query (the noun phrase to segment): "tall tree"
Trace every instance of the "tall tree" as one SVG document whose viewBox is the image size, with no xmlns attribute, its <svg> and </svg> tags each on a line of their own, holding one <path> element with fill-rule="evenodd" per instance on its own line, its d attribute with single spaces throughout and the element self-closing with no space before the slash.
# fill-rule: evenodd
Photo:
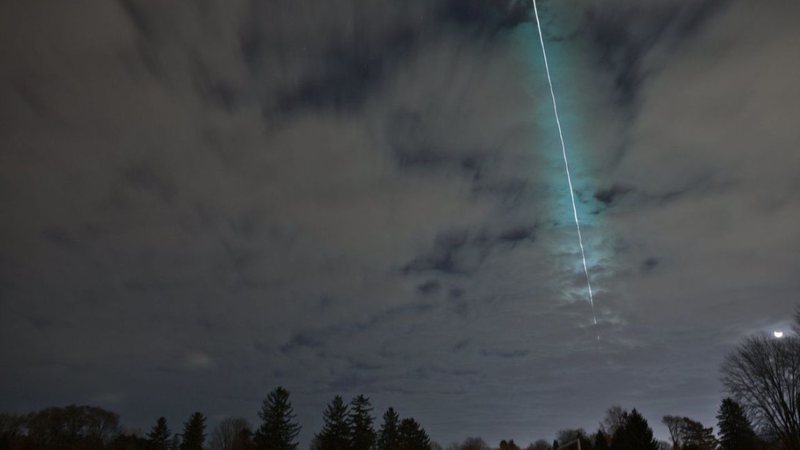
<svg viewBox="0 0 800 450">
<path fill-rule="evenodd" d="M 235 417 L 230 417 L 222 420 L 214 429 L 211 434 L 210 442 L 209 446 L 211 450 L 234 450 L 237 444 L 237 442 L 245 431 L 248 433 L 250 432 L 250 426 L 246 419 Z"/>
<path fill-rule="evenodd" d="M 255 442 L 257 450 L 295 450 L 298 446 L 296 439 L 301 427 L 293 421 L 295 417 L 289 398 L 289 392 L 281 386 L 270 392 L 264 401 L 259 416 L 262 420 L 262 424 L 255 434 Z"/>
<path fill-rule="evenodd" d="M 378 450 L 400 450 L 399 445 L 399 414 L 391 407 L 389 407 L 383 416 L 383 423 L 380 429 L 378 437 L 377 446 Z"/>
<path fill-rule="evenodd" d="M 65 407 L 52 407 L 26 415 L 24 422 L 27 438 L 31 446 L 41 448 L 90 447 L 100 447 L 111 440 L 112 436 L 116 434 L 120 417 L 115 413 L 95 407 L 82 405 L 69 405 Z"/>
<path fill-rule="evenodd" d="M 628 412 L 619 405 L 612 405 L 606 412 L 603 420 L 600 426 L 601 430 L 608 436 L 613 436 L 616 431 L 624 422 Z"/>
<path fill-rule="evenodd" d="M 602 429 L 597 431 L 595 436 L 593 450 L 610 450 L 607 436 L 605 434 Z"/>
<path fill-rule="evenodd" d="M 206 418 L 201 412 L 194 412 L 184 426 L 183 437 L 180 450 L 203 450 L 203 445 L 205 441 L 205 424 Z"/>
<path fill-rule="evenodd" d="M 719 432 L 719 450 L 748 450 L 756 447 L 758 439 L 749 420 L 746 416 L 743 408 L 734 400 L 730 398 L 725 398 L 722 402 L 717 416 Z"/>
<path fill-rule="evenodd" d="M 717 446 L 716 440 L 713 433 L 713 428 L 706 428 L 700 422 L 684 417 L 683 420 L 683 435 L 684 441 L 681 448 L 683 450 L 715 450 Z"/>
<path fill-rule="evenodd" d="M 341 450 L 349 448 L 350 442 L 350 427 L 348 423 L 348 409 L 341 396 L 337 395 L 327 407 L 323 414 L 323 428 L 315 437 L 316 450 Z"/>
<path fill-rule="evenodd" d="M 731 397 L 739 402 L 748 416 L 753 418 L 758 426 L 778 438 L 785 450 L 800 450 L 800 399 L 797 394 L 800 390 L 800 337 L 793 335 L 779 339 L 764 335 L 748 337 L 734 352 L 728 355 L 722 366 L 722 380 Z"/>
<path fill-rule="evenodd" d="M 377 438 L 376 432 L 373 427 L 372 408 L 368 398 L 363 395 L 359 395 L 351 401 L 348 422 L 350 429 L 350 450 L 372 450 L 375 445 Z"/>
<path fill-rule="evenodd" d="M 430 450 L 431 442 L 425 430 L 412 418 L 406 418 L 401 421 L 398 429 L 399 433 L 400 448 L 403 450 Z"/>
<path fill-rule="evenodd" d="M 630 413 L 626 413 L 621 426 L 619 426 L 613 436 L 611 450 L 658 450 L 658 445 L 653 436 L 653 433 L 646 420 L 635 408 Z"/>
<path fill-rule="evenodd" d="M 166 417 L 159 417 L 156 423 L 148 434 L 147 438 L 150 448 L 154 450 L 167 450 L 171 433 L 167 425 Z"/>
<path fill-rule="evenodd" d="M 499 450 L 521 450 L 521 448 L 515 443 L 513 439 L 512 439 L 508 441 L 502 439 L 499 445 Z"/>
<path fill-rule="evenodd" d="M 240 430 L 240 431 L 234 440 L 232 447 L 232 450 L 254 450 L 256 447 L 255 443 L 253 439 L 253 433 L 249 427 Z"/>
<path fill-rule="evenodd" d="M 672 450 L 679 450 L 683 442 L 683 433 L 684 429 L 683 424 L 683 417 L 666 415 L 662 419 L 662 423 L 667 427 L 672 443 Z"/>
</svg>

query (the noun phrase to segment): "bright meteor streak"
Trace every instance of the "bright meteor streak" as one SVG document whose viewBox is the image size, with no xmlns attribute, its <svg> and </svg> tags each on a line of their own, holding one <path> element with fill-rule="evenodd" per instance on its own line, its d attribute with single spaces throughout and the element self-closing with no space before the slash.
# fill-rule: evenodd
<svg viewBox="0 0 800 450">
<path fill-rule="evenodd" d="M 568 184 L 574 219 L 576 227 L 582 262 L 588 290 L 588 295 L 592 310 L 594 325 L 597 326 L 597 317 L 595 311 L 593 296 L 586 258 L 582 238 L 580 222 L 578 216 L 575 197 L 569 167 L 565 143 L 560 122 L 556 98 L 550 73 L 544 41 L 536 4 L 536 0 L 532 0 L 537 28 L 540 40 L 543 58 L 553 106 L 558 131 Z"/>
</svg>

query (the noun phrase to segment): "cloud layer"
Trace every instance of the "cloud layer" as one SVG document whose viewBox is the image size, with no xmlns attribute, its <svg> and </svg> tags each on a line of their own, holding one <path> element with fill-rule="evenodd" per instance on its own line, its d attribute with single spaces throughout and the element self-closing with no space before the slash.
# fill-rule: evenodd
<svg viewBox="0 0 800 450">
<path fill-rule="evenodd" d="M 1 408 L 21 411 L 54 403 L 91 402 L 121 411 L 125 422 L 144 427 L 164 413 L 176 424 L 192 411 L 253 417 L 264 394 L 278 383 L 291 389 L 306 441 L 317 428 L 324 403 L 337 394 L 367 393 L 379 411 L 390 404 L 420 420 L 441 443 L 476 433 L 490 439 L 534 440 L 571 425 L 593 428 L 611 402 L 642 409 L 654 422 L 663 414 L 684 414 L 711 423 L 718 402 L 717 362 L 739 337 L 783 321 L 797 298 L 800 236 L 798 117 L 800 65 L 791 58 L 800 36 L 791 19 L 800 10 L 790 1 L 772 3 L 659 1 L 646 7 L 630 0 L 541 4 L 576 179 L 601 324 L 592 328 L 546 88 L 528 3 L 506 1 L 258 2 L 197 0 L 173 4 L 137 0 L 84 2 L 6 2 L 0 10 L 0 196 L 5 214 L 0 229 Z"/>
</svg>

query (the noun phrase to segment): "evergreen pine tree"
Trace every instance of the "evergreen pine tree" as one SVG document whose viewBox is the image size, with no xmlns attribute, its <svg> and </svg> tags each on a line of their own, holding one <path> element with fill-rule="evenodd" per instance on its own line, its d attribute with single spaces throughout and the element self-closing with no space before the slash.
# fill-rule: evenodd
<svg viewBox="0 0 800 450">
<path fill-rule="evenodd" d="M 717 417 L 719 430 L 719 446 L 720 450 L 747 450 L 756 448 L 758 440 L 750 422 L 746 416 L 743 409 L 740 404 L 730 398 L 727 398 L 722 401 Z"/>
<path fill-rule="evenodd" d="M 625 413 L 622 425 L 615 431 L 612 441 L 611 450 L 658 450 L 658 442 L 653 438 L 653 433 L 646 420 L 635 408 L 629 413 Z"/>
<path fill-rule="evenodd" d="M 203 450 L 203 445 L 205 441 L 205 424 L 206 418 L 201 412 L 196 412 L 190 416 L 189 420 L 185 423 L 182 442 L 179 450 Z"/>
<path fill-rule="evenodd" d="M 399 416 L 395 410 L 389 407 L 383 416 L 383 424 L 381 427 L 378 438 L 377 446 L 378 450 L 400 450 L 399 445 L 399 433 L 398 429 L 399 425 Z"/>
<path fill-rule="evenodd" d="M 315 436 L 317 450 L 340 450 L 347 449 L 350 444 L 350 428 L 348 422 L 348 410 L 341 396 L 337 395 L 327 407 L 323 414 L 323 418 L 324 422 L 322 430 Z"/>
<path fill-rule="evenodd" d="M 359 395 L 351 401 L 350 410 L 348 421 L 350 428 L 350 450 L 373 450 L 377 438 L 376 433 L 373 427 L 373 419 L 371 415 L 372 408 L 368 398 L 363 395 Z"/>
<path fill-rule="evenodd" d="M 404 418 L 401 422 L 398 428 L 399 442 L 399 448 L 403 450 L 430 450 L 431 442 L 425 430 L 412 418 Z"/>
<path fill-rule="evenodd" d="M 154 450 L 167 450 L 171 433 L 167 426 L 167 422 L 165 417 L 159 417 L 155 425 L 147 436 L 149 447 Z"/>
<path fill-rule="evenodd" d="M 717 446 L 716 440 L 713 433 L 713 429 L 704 427 L 702 423 L 693 420 L 685 417 L 683 419 L 683 430 L 682 430 L 684 441 L 681 450 L 715 450 Z"/>
<path fill-rule="evenodd" d="M 602 430 L 598 430 L 595 436 L 594 444 L 593 449 L 596 450 L 610 450 L 607 436 L 603 432 Z"/>
<path fill-rule="evenodd" d="M 298 446 L 296 439 L 301 427 L 292 421 L 295 416 L 289 398 L 289 392 L 282 387 L 278 387 L 270 393 L 264 401 L 259 416 L 262 420 L 262 424 L 255 434 L 255 441 L 257 450 L 296 450 Z"/>
</svg>

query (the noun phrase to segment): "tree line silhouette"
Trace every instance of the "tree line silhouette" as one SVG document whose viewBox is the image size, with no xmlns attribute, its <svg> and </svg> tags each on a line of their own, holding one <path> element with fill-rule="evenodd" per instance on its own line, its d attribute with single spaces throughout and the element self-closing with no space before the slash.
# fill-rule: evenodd
<svg viewBox="0 0 800 450">
<path fill-rule="evenodd" d="M 201 412 L 194 412 L 183 425 L 182 433 L 172 433 L 164 417 L 159 418 L 146 435 L 122 431 L 119 426 L 119 416 L 115 413 L 91 406 L 71 406 L 49 408 L 22 416 L 0 415 L 0 450 L 35 450 L 42 449 L 67 450 L 296 450 L 300 425 L 296 424 L 288 390 L 278 387 L 266 397 L 259 415 L 262 424 L 254 431 L 244 418 L 228 418 L 223 420 L 207 435 L 206 418 Z M 719 412 L 720 439 L 714 436 L 712 429 L 686 417 L 665 416 L 663 420 L 672 438 L 672 444 L 656 441 L 646 419 L 635 409 L 629 412 L 618 406 L 611 407 L 597 432 L 591 435 L 580 429 L 561 430 L 552 444 L 541 440 L 526 446 L 527 450 L 653 450 L 732 450 L 772 448 L 759 439 L 741 406 L 731 398 L 725 398 Z M 423 427 L 414 418 L 402 418 L 392 406 L 384 412 L 379 430 L 375 430 L 370 400 L 359 394 L 348 405 L 340 395 L 333 398 L 324 411 L 322 428 L 312 439 L 309 450 L 444 450 L 439 444 L 432 442 Z M 449 445 L 446 450 L 491 450 L 480 437 Z M 502 440 L 498 450 L 523 450 L 512 440 Z"/>
<path fill-rule="evenodd" d="M 0 450 L 205 450 L 294 450 L 298 448 L 297 438 L 301 427 L 296 421 L 287 390 L 277 386 L 266 398 L 259 413 L 261 424 L 254 431 L 245 419 L 229 418 L 222 420 L 208 437 L 205 416 L 200 412 L 193 413 L 184 424 L 182 433 L 171 433 L 165 417 L 159 417 L 148 434 L 122 431 L 117 413 L 90 406 L 53 407 L 23 415 L 0 414 Z M 371 403 L 367 397 L 359 395 L 346 405 L 341 396 L 336 396 L 323 413 L 323 428 L 313 437 L 311 450 L 430 450 L 432 444 L 424 428 L 414 418 L 402 418 L 391 406 L 383 416 L 383 423 L 377 432 L 374 428 Z"/>
<path fill-rule="evenodd" d="M 749 337 L 727 356 L 721 368 L 723 385 L 731 396 L 722 400 L 717 416 L 718 432 L 693 419 L 682 416 L 664 416 L 661 421 L 667 428 L 671 442 L 657 441 L 646 419 L 635 409 L 628 411 L 619 406 L 609 408 L 597 431 L 590 435 L 582 429 L 567 429 L 559 431 L 554 442 L 539 440 L 527 446 L 529 450 L 800 450 L 800 306 L 795 311 L 794 334 L 779 338 L 763 334 Z M 193 413 L 183 425 L 182 432 L 173 434 L 164 417 L 159 417 L 148 433 L 125 432 L 121 427 L 118 414 L 93 406 L 52 407 L 22 415 L 0 413 L 0 450 L 297 450 L 300 430 L 286 389 L 278 386 L 266 396 L 258 415 L 261 422 L 256 430 L 243 418 L 225 418 L 208 434 L 205 416 L 200 412 Z M 445 450 L 441 445 L 431 441 L 424 428 L 412 417 L 402 418 L 394 408 L 388 408 L 382 416 L 382 422 L 376 431 L 370 400 L 361 394 L 347 403 L 337 394 L 323 412 L 323 425 L 310 442 L 310 450 Z M 490 446 L 481 438 L 471 437 L 462 442 L 449 445 L 446 450 L 491 450 Z M 512 440 L 502 440 L 498 450 L 523 450 Z"/>
</svg>

